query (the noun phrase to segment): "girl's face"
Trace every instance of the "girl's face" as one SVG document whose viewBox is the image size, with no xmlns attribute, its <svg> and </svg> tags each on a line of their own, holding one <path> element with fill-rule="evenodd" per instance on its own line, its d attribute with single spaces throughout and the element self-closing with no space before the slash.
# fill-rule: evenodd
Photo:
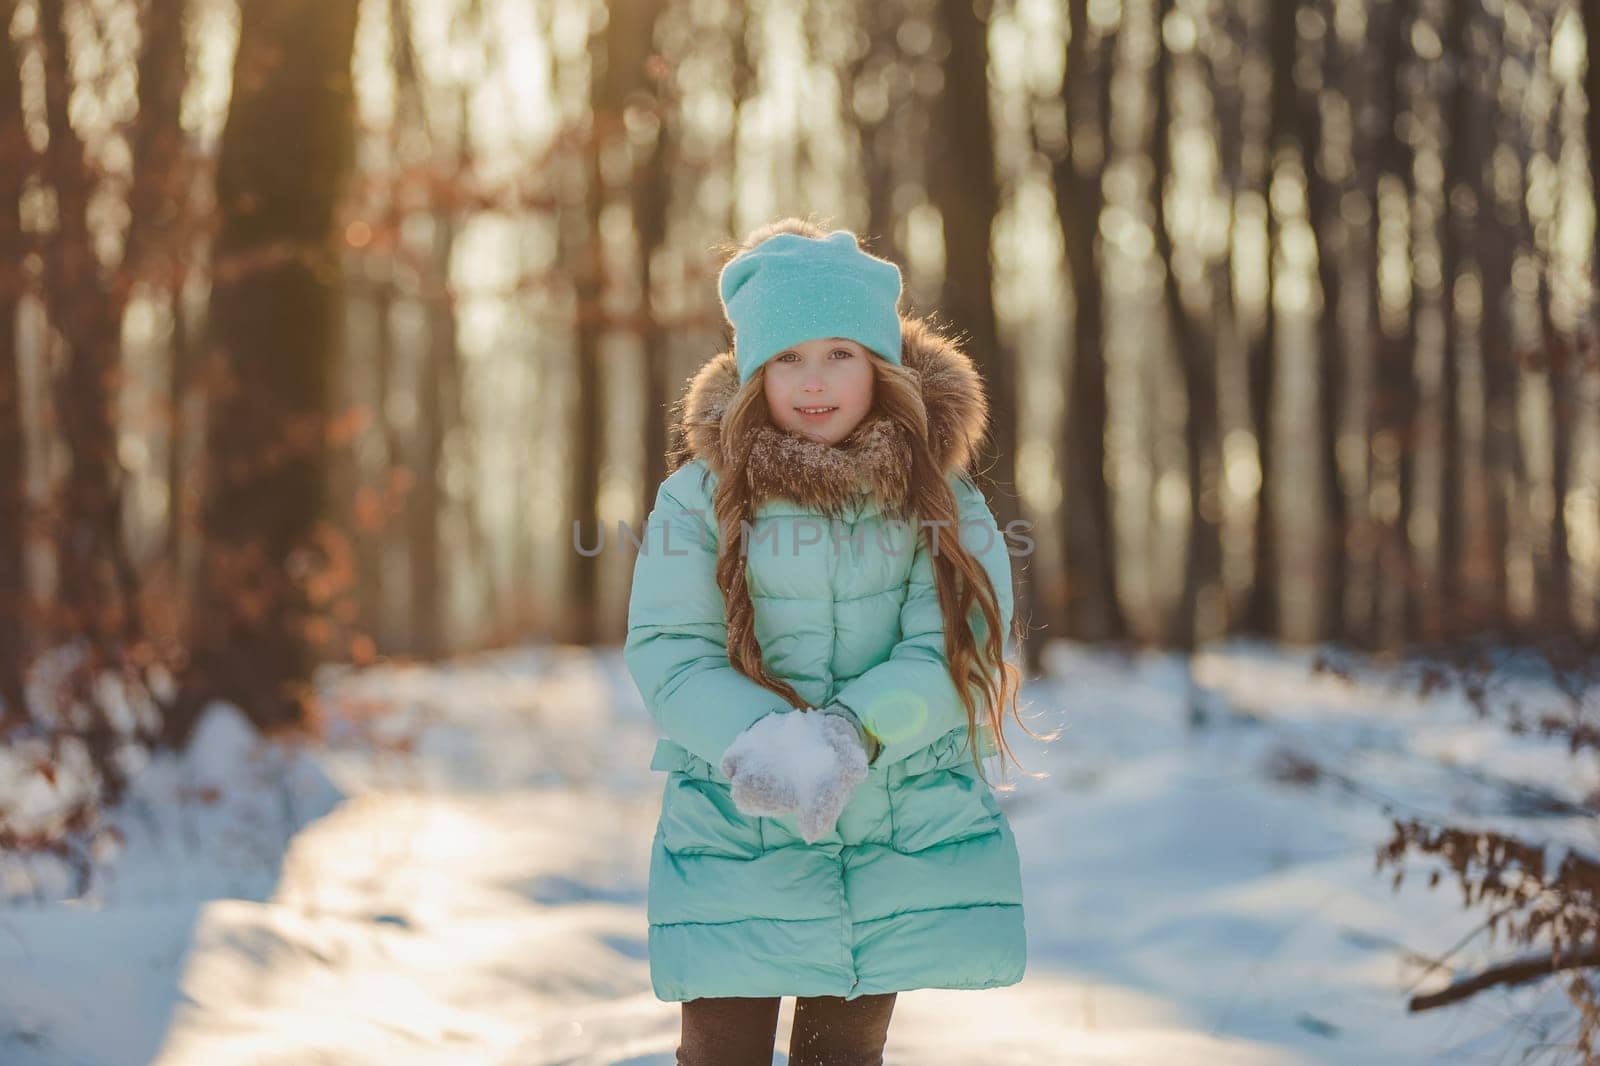
<svg viewBox="0 0 1600 1066">
<path fill-rule="evenodd" d="M 820 338 L 793 345 L 769 359 L 764 366 L 764 391 L 772 421 L 781 429 L 831 446 L 844 439 L 868 412 L 872 404 L 874 379 L 871 351 L 856 342 L 841 338 Z"/>
</svg>

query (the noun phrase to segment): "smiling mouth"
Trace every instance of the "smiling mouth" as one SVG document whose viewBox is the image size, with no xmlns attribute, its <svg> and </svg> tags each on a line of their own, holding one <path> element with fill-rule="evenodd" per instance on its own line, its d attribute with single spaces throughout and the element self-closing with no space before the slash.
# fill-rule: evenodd
<svg viewBox="0 0 1600 1066">
<path fill-rule="evenodd" d="M 796 407 L 795 409 L 803 414 L 814 415 L 818 415 L 830 413 L 837 410 L 837 406 L 818 406 L 816 407 Z"/>
</svg>

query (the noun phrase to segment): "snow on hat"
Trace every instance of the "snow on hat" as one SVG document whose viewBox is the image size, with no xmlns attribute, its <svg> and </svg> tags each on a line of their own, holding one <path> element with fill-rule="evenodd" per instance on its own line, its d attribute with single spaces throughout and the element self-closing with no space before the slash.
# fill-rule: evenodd
<svg viewBox="0 0 1600 1066">
<path fill-rule="evenodd" d="M 820 239 L 789 233 L 778 233 L 729 261 L 719 275 L 719 292 L 725 315 L 735 331 L 735 361 L 741 385 L 771 357 L 802 341 L 837 336 L 856 341 L 890 363 L 900 364 L 902 343 L 898 303 L 901 290 L 901 272 L 895 264 L 862 251 L 853 232 L 838 228 Z"/>
</svg>

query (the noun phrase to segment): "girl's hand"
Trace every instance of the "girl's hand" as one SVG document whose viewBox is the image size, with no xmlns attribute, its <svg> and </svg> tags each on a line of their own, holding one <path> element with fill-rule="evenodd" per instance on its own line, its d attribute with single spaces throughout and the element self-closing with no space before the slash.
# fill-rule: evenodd
<svg viewBox="0 0 1600 1066">
<path fill-rule="evenodd" d="M 721 759 L 721 770 L 732 781 L 732 798 L 740 811 L 755 817 L 794 813 L 802 838 L 810 844 L 832 831 L 853 790 L 867 775 L 867 755 L 855 725 L 845 716 L 809 710 L 778 712 L 765 716 L 734 739 Z"/>
<path fill-rule="evenodd" d="M 854 712 L 838 704 L 832 704 L 819 709 L 820 713 L 842 716 L 852 724 L 866 753 L 869 768 L 875 761 L 881 749 L 881 742 L 861 722 Z"/>
<path fill-rule="evenodd" d="M 720 762 L 720 769 L 731 781 L 731 793 L 736 806 L 742 813 L 753 816 L 769 816 L 791 812 L 798 804 L 798 785 L 795 776 L 777 755 L 782 749 L 782 735 L 786 730 L 788 713 L 769 713 L 738 735 L 726 750 Z"/>
<path fill-rule="evenodd" d="M 868 776 L 867 755 L 855 725 L 840 715 L 810 712 L 805 717 L 813 719 L 822 740 L 832 756 L 802 787 L 796 817 L 801 836 L 808 844 L 835 830 L 837 820 L 854 790 Z"/>
</svg>

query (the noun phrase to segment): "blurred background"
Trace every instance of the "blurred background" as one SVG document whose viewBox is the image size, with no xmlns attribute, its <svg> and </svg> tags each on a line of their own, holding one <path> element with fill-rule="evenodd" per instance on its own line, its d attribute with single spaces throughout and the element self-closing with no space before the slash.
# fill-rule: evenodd
<svg viewBox="0 0 1600 1066">
<path fill-rule="evenodd" d="M 316 673 L 442 662 L 497 648 L 615 649 L 623 635 L 636 532 L 663 476 L 676 403 L 693 369 L 731 343 L 714 287 L 727 247 L 758 225 L 792 215 L 851 230 L 905 270 L 908 312 L 934 317 L 981 365 L 995 416 L 979 479 L 1001 521 L 1029 521 L 1036 549 L 1014 560 L 1028 674 L 1051 642 L 1168 653 L 1189 664 L 1188 709 L 1202 649 L 1245 638 L 1284 652 L 1474 660 L 1526 648 L 1591 679 L 1556 686 L 1591 693 L 1600 625 L 1600 370 L 1594 317 L 1600 66 L 1587 58 L 1600 7 L 1594 0 L 760 0 L 0 0 L 0 668 L 0 852 L 60 849 L 129 783 L 133 749 L 180 747 L 219 700 L 266 734 L 319 733 L 327 724 Z M 1574 753 L 1600 750 L 1591 706 L 1551 729 Z M 1567 808 L 1585 825 L 1600 802 L 1587 760 Z M 70 803 L 49 790 L 69 765 L 86 785 Z M 1273 775 L 1306 782 L 1317 768 L 1280 758 Z M 1110 703 L 1147 700 L 1132 681 Z"/>
<path fill-rule="evenodd" d="M 207 695 L 227 695 L 264 725 L 304 721 L 313 664 L 445 655 L 533 638 L 612 643 L 623 633 L 632 556 L 619 522 L 638 530 L 663 470 L 675 401 L 693 368 L 730 342 L 714 292 L 725 243 L 784 214 L 851 228 L 906 270 L 908 311 L 936 316 L 981 364 L 995 407 L 982 481 L 1001 519 L 1031 521 L 1037 549 L 1017 566 L 1027 654 L 1051 637 L 1187 648 L 1230 633 L 1391 649 L 1474 636 L 1591 641 L 1600 618 L 1600 382 L 1593 343 L 1595 66 L 1585 62 L 1589 3 L 1401 0 L 720 3 L 298 0 L 5 0 L 0 112 L 0 687 L 12 728 L 36 714 L 25 678 L 45 650 L 156 692 L 165 739 L 180 740 Z"/>
<path fill-rule="evenodd" d="M 8 0 L 0 114 L 0 691 L 13 729 L 107 673 L 148 689 L 166 740 L 181 740 L 204 698 L 226 695 L 264 726 L 305 721 L 314 664 L 438 656 L 541 638 L 586 644 L 621 638 L 633 552 L 619 523 L 638 530 L 661 477 L 676 401 L 690 372 L 730 341 L 714 290 L 726 243 L 784 214 L 851 228 L 906 270 L 906 307 L 958 333 L 989 383 L 995 417 L 980 479 L 1000 518 L 1031 521 L 1036 549 L 1016 567 L 1029 656 L 1050 637 L 1188 648 L 1231 634 L 1389 649 L 1470 638 L 1592 643 L 1600 595 L 1600 385 L 1594 338 L 1595 187 L 1585 27 L 1595 7 L 1569 2 L 1020 0 L 1010 3 L 518 3 L 507 0 L 280 0 L 236 6 L 211 0 Z M 48 650 L 56 688 L 30 696 L 27 679 Z"/>
</svg>

